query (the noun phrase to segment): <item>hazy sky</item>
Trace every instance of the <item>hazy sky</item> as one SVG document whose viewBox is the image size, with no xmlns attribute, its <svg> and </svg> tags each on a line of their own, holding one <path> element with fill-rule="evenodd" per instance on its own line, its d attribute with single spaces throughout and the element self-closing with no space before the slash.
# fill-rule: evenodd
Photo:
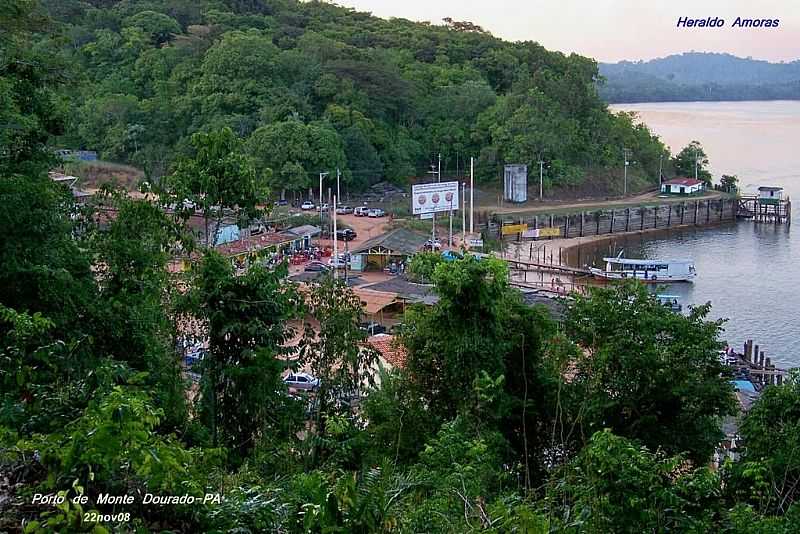
<svg viewBox="0 0 800 534">
<path fill-rule="evenodd" d="M 800 0 L 497 0 L 337 0 L 339 4 L 370 12 L 383 18 L 397 17 L 440 24 L 444 17 L 474 22 L 498 37 L 510 40 L 535 40 L 549 49 L 578 53 L 604 61 L 617 61 L 623 59 L 648 59 L 692 50 L 701 51 L 728 52 L 735 55 L 775 61 L 800 59 Z M 676 28 L 680 16 L 695 18 L 718 17 L 725 19 L 725 28 Z M 736 17 L 780 19 L 778 28 L 732 28 Z"/>
</svg>

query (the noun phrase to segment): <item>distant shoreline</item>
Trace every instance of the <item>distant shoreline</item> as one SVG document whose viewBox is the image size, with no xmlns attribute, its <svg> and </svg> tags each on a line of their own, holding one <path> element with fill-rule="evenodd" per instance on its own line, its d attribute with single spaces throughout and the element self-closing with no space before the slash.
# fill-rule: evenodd
<svg viewBox="0 0 800 534">
<path fill-rule="evenodd" d="M 796 98 L 776 98 L 754 99 L 714 99 L 702 100 L 690 99 L 682 100 L 678 99 L 658 100 L 643 100 L 621 101 L 607 101 L 606 104 L 610 106 L 615 106 L 631 104 L 658 104 L 679 103 L 683 104 L 690 103 L 719 103 L 772 102 L 800 102 L 800 97 Z"/>
</svg>

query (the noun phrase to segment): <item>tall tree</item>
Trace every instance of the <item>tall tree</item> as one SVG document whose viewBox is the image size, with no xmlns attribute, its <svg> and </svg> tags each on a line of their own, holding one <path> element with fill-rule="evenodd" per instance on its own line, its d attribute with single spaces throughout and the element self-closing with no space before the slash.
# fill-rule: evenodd
<svg viewBox="0 0 800 534">
<path fill-rule="evenodd" d="M 299 363 L 307 367 L 321 381 L 316 396 L 317 408 L 315 426 L 318 435 L 324 436 L 329 432 L 326 423 L 328 417 L 338 414 L 351 418 L 356 414 L 353 402 L 374 385 L 374 379 L 377 372 L 378 353 L 366 343 L 367 334 L 359 326 L 363 309 L 360 299 L 341 281 L 325 276 L 320 282 L 313 285 L 307 299 L 309 316 L 315 320 L 316 325 L 306 324 Z M 320 462 L 319 451 L 316 447 L 312 450 L 312 463 Z"/>
<path fill-rule="evenodd" d="M 699 141 L 694 140 L 685 147 L 674 157 L 673 162 L 675 170 L 678 175 L 694 178 L 704 181 L 709 186 L 711 182 L 711 174 L 706 168 L 709 163 L 708 158 Z"/>
<path fill-rule="evenodd" d="M 208 133 L 197 133 L 192 136 L 193 156 L 184 158 L 179 161 L 173 174 L 167 178 L 164 197 L 168 204 L 174 206 L 179 214 L 185 218 L 201 212 L 205 226 L 204 244 L 211 247 L 216 243 L 218 232 L 226 211 L 234 211 L 239 224 L 247 224 L 261 213 L 260 206 L 266 200 L 267 188 L 265 177 L 257 173 L 251 158 L 245 153 L 242 142 L 228 127 Z"/>
<path fill-rule="evenodd" d="M 199 266 L 193 290 L 190 294 L 190 308 L 206 325 L 209 349 L 202 365 L 202 384 L 201 411 L 211 430 L 213 442 L 228 445 L 240 461 L 262 436 L 289 431 L 284 424 L 288 399 L 281 377 L 289 350 L 285 343 L 294 335 L 287 323 L 300 310 L 300 302 L 293 286 L 285 283 L 285 267 L 272 271 L 253 265 L 244 276 L 235 276 L 230 261 L 214 251 L 208 251 Z"/>
</svg>

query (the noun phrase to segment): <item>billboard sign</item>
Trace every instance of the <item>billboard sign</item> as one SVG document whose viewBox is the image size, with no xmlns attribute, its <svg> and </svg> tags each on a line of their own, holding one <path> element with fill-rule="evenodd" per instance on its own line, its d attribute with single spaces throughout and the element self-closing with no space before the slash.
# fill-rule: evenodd
<svg viewBox="0 0 800 534">
<path fill-rule="evenodd" d="M 523 238 L 532 238 L 555 237 L 559 237 L 561 234 L 561 227 L 544 227 L 546 228 L 533 229 L 529 229 L 523 232 L 522 235 Z"/>
<path fill-rule="evenodd" d="M 501 227 L 501 234 L 504 235 L 520 234 L 528 230 L 528 224 L 512 224 L 510 225 L 505 225 Z"/>
<path fill-rule="evenodd" d="M 459 182 L 455 181 L 449 182 L 440 182 L 412 185 L 412 215 L 418 215 L 426 213 L 444 212 L 452 210 L 457 210 L 459 207 Z"/>
</svg>

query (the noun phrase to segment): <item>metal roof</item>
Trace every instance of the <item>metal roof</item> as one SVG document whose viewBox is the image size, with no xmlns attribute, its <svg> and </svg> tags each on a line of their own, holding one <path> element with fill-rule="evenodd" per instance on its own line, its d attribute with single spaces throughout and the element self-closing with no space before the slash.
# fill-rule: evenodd
<svg viewBox="0 0 800 534">
<path fill-rule="evenodd" d="M 307 235 L 312 237 L 320 234 L 322 230 L 318 227 L 313 225 L 303 225 L 295 227 L 286 230 L 286 232 L 302 237 Z"/>
<path fill-rule="evenodd" d="M 428 239 L 427 235 L 420 234 L 404 228 L 398 228 L 387 233 L 368 240 L 352 251 L 355 254 L 365 253 L 373 249 L 382 248 L 388 250 L 390 254 L 403 255 L 412 255 L 419 251 L 424 245 Z"/>
<path fill-rule="evenodd" d="M 689 259 L 661 259 L 655 260 L 633 259 L 629 259 L 613 257 L 605 257 L 603 260 L 610 263 L 632 265 L 649 265 L 672 264 L 690 264 L 694 262 Z"/>
<path fill-rule="evenodd" d="M 691 178 L 687 178 L 676 178 L 669 180 L 663 182 L 662 185 L 678 185 L 691 186 L 698 185 L 703 183 L 702 181 Z"/>
<path fill-rule="evenodd" d="M 761 186 L 757 188 L 760 191 L 782 191 L 784 187 L 766 186 Z"/>
</svg>

